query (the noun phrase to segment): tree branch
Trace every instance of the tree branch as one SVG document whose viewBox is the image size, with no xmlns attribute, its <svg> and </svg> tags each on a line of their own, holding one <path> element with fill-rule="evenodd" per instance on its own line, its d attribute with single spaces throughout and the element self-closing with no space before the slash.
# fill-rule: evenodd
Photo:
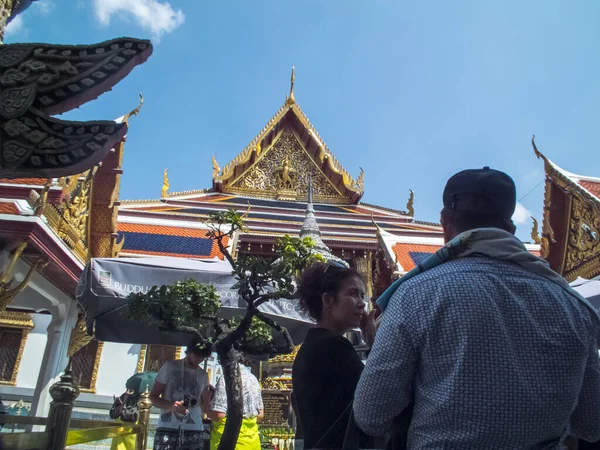
<svg viewBox="0 0 600 450">
<path fill-rule="evenodd" d="M 254 308 L 257 308 L 264 303 L 265 303 L 271 300 L 275 300 L 281 297 L 281 293 L 278 291 L 276 292 L 272 292 L 261 295 L 254 303 Z"/>
<path fill-rule="evenodd" d="M 281 326 L 275 321 L 266 316 L 265 314 L 260 311 L 256 310 L 255 312 L 255 316 L 269 326 L 282 335 L 286 341 L 285 347 L 274 347 L 272 348 L 280 350 L 280 353 L 288 353 L 292 352 L 294 348 L 294 344 L 290 334 L 286 328 Z"/>
<path fill-rule="evenodd" d="M 239 343 L 234 347 L 239 351 L 251 355 L 270 355 L 288 354 L 292 352 L 294 348 L 293 343 L 289 344 L 282 345 L 276 346 L 271 344 L 267 344 L 256 346 L 247 345 Z"/>
<path fill-rule="evenodd" d="M 173 329 L 176 331 L 185 332 L 193 334 L 197 337 L 204 343 L 210 343 L 210 340 L 205 337 L 200 331 L 193 327 L 186 326 L 182 325 L 178 325 Z"/>
</svg>

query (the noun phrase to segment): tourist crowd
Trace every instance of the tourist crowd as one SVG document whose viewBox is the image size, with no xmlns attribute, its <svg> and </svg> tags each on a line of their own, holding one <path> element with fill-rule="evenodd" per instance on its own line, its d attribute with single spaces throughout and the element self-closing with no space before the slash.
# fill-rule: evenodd
<svg viewBox="0 0 600 450">
<path fill-rule="evenodd" d="M 317 328 L 311 329 L 295 360 L 293 371 L 294 403 L 305 448 L 315 448 L 472 449 L 562 449 L 572 437 L 591 442 L 600 440 L 600 367 L 595 330 L 600 321 L 594 308 L 539 258 L 530 253 L 514 234 L 516 229 L 511 219 L 516 207 L 515 182 L 504 173 L 488 168 L 461 171 L 449 179 L 444 191 L 441 219 L 446 245 L 394 283 L 378 299 L 371 313 L 366 313 L 365 285 L 357 271 L 335 264 L 318 264 L 305 270 L 299 282 L 300 301 L 317 323 Z M 344 334 L 360 326 L 371 351 L 364 365 Z"/>
<path fill-rule="evenodd" d="M 507 174 L 487 168 L 461 171 L 449 179 L 442 195 L 441 221 L 446 245 L 392 284 L 368 309 L 365 285 L 357 271 L 335 262 L 314 264 L 303 271 L 298 281 L 298 299 L 318 325 L 310 329 L 294 361 L 292 403 L 297 417 L 297 444 L 307 449 L 367 449 L 374 448 L 434 450 L 451 449 L 563 449 L 570 438 L 590 442 L 600 440 L 600 365 L 595 332 L 600 320 L 596 310 L 542 260 L 530 253 L 516 236 L 512 218 L 516 205 L 516 185 Z M 227 404 L 223 379 L 212 389 L 205 371 L 198 366 L 211 352 L 198 341 L 188 345 L 185 359 L 166 363 L 158 374 L 151 395 L 153 405 L 161 409 L 154 450 L 200 450 L 203 446 L 203 412 L 213 421 L 210 449 L 216 450 L 226 424 Z M 250 371 L 242 371 L 244 417 L 236 449 L 259 450 L 258 423 L 264 414 L 259 384 Z M 370 351 L 364 364 L 345 333 L 360 328 Z"/>
</svg>

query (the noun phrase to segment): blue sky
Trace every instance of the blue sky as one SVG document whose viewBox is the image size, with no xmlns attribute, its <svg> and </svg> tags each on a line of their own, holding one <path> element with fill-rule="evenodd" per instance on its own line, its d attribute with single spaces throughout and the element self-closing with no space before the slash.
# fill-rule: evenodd
<svg viewBox="0 0 600 450">
<path fill-rule="evenodd" d="M 487 165 L 507 172 L 516 180 L 519 199 L 537 186 L 544 178 L 542 161 L 536 160 L 529 141 L 534 133 L 539 149 L 566 170 L 600 178 L 598 143 L 600 92 L 600 4 L 597 0 L 463 1 L 306 0 L 297 2 L 278 1 L 132 0 L 39 0 L 9 27 L 5 42 L 93 43 L 121 36 L 151 38 L 155 44 L 154 55 L 110 92 L 64 117 L 81 120 L 117 118 L 136 106 L 139 90 L 147 99 L 140 115 L 131 121 L 124 159 L 122 199 L 159 198 L 164 168 L 168 167 L 172 192 L 211 187 L 211 154 L 216 154 L 221 167 L 238 154 L 285 101 L 292 64 L 296 66 L 296 99 L 337 158 L 355 177 L 362 166 L 365 171 L 365 202 L 404 210 L 410 188 L 415 191 L 416 219 L 438 221 L 442 191 L 447 178 L 459 170 Z M 531 225 L 528 212 L 541 217 L 543 188 L 542 183 L 522 200 L 523 208 L 518 215 L 519 236 L 527 239 Z"/>
</svg>

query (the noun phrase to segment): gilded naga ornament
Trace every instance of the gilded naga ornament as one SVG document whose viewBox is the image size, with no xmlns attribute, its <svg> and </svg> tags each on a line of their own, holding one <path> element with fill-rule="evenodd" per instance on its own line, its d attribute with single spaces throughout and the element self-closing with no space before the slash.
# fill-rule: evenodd
<svg viewBox="0 0 600 450">
<path fill-rule="evenodd" d="M 413 190 L 409 189 L 410 195 L 409 194 L 409 199 L 406 206 L 408 215 L 412 217 L 414 217 L 414 212 L 415 214 L 414 207 L 414 194 Z"/>
<path fill-rule="evenodd" d="M 537 244 L 541 244 L 541 239 L 539 233 L 539 228 L 538 221 L 534 218 L 536 217 L 531 216 L 532 222 L 533 220 L 533 225 L 531 233 L 531 237 L 534 243 Z"/>
<path fill-rule="evenodd" d="M 170 186 L 168 178 L 168 169 L 164 169 L 163 180 L 163 184 L 161 194 L 161 198 L 166 198 L 168 195 L 168 191 L 170 188 Z"/>
</svg>

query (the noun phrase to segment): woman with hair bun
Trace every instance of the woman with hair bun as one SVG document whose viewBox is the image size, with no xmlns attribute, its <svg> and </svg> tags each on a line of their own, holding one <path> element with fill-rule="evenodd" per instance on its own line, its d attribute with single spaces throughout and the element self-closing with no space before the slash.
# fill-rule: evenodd
<svg viewBox="0 0 600 450">
<path fill-rule="evenodd" d="M 304 448 L 342 448 L 355 390 L 364 366 L 351 343 L 344 337 L 345 333 L 360 326 L 367 321 L 365 293 L 365 285 L 359 274 L 355 270 L 332 264 L 317 263 L 304 270 L 298 282 L 298 295 L 302 309 L 308 312 L 317 323 L 316 327 L 309 330 L 305 340 L 295 359 L 292 376 L 296 410 L 304 441 Z M 361 435 L 361 448 L 371 448 L 371 440 L 365 435 Z"/>
</svg>

